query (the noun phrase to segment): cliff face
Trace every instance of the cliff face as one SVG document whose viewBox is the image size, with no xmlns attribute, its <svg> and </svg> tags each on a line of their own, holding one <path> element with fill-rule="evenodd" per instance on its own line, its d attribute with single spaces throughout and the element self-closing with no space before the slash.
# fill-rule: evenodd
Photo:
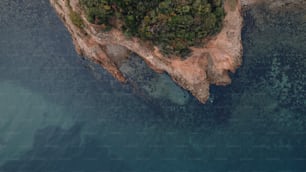
<svg viewBox="0 0 306 172">
<path fill-rule="evenodd" d="M 59 15 L 71 34 L 73 39 L 74 44 L 78 53 L 100 64 L 121 82 L 127 81 L 119 70 L 118 66 L 120 59 L 125 57 L 129 51 L 137 53 L 153 70 L 160 73 L 167 72 L 176 83 L 182 87 L 190 91 L 200 102 L 205 103 L 209 97 L 209 84 L 223 85 L 230 84 L 231 80 L 228 75 L 228 71 L 234 72 L 237 67 L 241 64 L 242 51 L 241 36 L 242 21 L 240 0 L 225 0 L 224 7 L 226 14 L 221 32 L 211 38 L 207 39 L 207 43 L 202 47 L 191 47 L 192 53 L 186 60 L 173 56 L 169 58 L 162 55 L 157 47 L 153 47 L 136 38 L 127 38 L 121 31 L 114 29 L 110 31 L 106 32 L 101 31 L 100 26 L 90 24 L 86 19 L 83 12 L 79 7 L 78 0 L 50 0 L 51 4 Z M 71 13 L 79 13 L 82 20 L 82 27 L 76 26 L 71 19 Z"/>
</svg>

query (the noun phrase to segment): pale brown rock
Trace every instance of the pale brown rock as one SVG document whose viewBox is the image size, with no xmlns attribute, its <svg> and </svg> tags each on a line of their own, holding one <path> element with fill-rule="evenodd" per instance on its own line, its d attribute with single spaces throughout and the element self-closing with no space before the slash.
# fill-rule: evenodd
<svg viewBox="0 0 306 172">
<path fill-rule="evenodd" d="M 119 30 L 113 29 L 108 32 L 103 32 L 98 26 L 88 23 L 78 5 L 78 0 L 70 0 L 70 5 L 73 11 L 78 12 L 82 16 L 85 26 L 81 29 L 73 25 L 69 17 L 70 8 L 65 0 L 50 0 L 51 4 L 62 19 L 72 36 L 74 44 L 78 53 L 100 64 L 121 82 L 125 82 L 125 79 L 119 70 L 114 58 L 111 57 L 110 53 L 105 53 L 105 48 L 110 45 L 124 47 L 129 50 L 138 54 L 151 68 L 157 72 L 167 72 L 177 84 L 191 92 L 200 102 L 205 103 L 209 97 L 209 84 L 223 85 L 230 84 L 231 80 L 228 75 L 228 71 L 234 72 L 241 65 L 242 57 L 241 30 L 243 20 L 241 14 L 241 4 L 240 0 L 225 0 L 224 6 L 226 14 L 221 32 L 214 36 L 208 39 L 206 44 L 202 47 L 191 47 L 193 53 L 186 60 L 173 56 L 169 58 L 162 55 L 157 47 L 153 47 L 137 38 L 128 38 Z M 232 8 L 229 4 L 235 2 L 236 7 Z"/>
</svg>

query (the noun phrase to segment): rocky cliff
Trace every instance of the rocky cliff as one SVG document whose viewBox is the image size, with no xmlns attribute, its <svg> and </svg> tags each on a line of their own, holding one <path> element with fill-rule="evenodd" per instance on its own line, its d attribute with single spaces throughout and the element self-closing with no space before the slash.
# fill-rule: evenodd
<svg viewBox="0 0 306 172">
<path fill-rule="evenodd" d="M 121 59 L 126 57 L 128 52 L 136 52 L 154 71 L 161 73 L 166 71 L 176 83 L 182 87 L 190 91 L 200 102 L 205 103 L 209 97 L 209 84 L 224 85 L 230 84 L 231 82 L 228 72 L 234 72 L 241 65 L 242 57 L 241 32 L 243 19 L 241 15 L 241 4 L 240 0 L 224 0 L 224 9 L 226 13 L 223 23 L 222 30 L 216 35 L 207 39 L 204 46 L 191 47 L 192 52 L 190 56 L 185 60 L 175 56 L 165 57 L 158 48 L 134 37 L 130 38 L 126 37 L 120 30 L 113 29 L 106 32 L 101 30 L 101 26 L 92 24 L 87 21 L 82 10 L 79 6 L 78 0 L 50 0 L 51 4 L 54 8 L 71 34 L 73 39 L 74 44 L 78 53 L 100 64 L 116 78 L 122 82 L 126 82 L 125 78 L 118 68 L 119 63 Z M 78 14 L 81 20 L 80 23 L 82 27 L 77 26 L 72 20 L 71 14 Z"/>
</svg>

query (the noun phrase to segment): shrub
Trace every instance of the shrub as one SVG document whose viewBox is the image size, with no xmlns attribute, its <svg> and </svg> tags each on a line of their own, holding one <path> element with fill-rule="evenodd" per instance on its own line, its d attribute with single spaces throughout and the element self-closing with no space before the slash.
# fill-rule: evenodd
<svg viewBox="0 0 306 172">
<path fill-rule="evenodd" d="M 74 25 L 80 28 L 84 27 L 84 24 L 82 19 L 80 15 L 77 13 L 73 11 L 70 11 L 70 12 L 69 16 L 71 20 Z"/>
</svg>

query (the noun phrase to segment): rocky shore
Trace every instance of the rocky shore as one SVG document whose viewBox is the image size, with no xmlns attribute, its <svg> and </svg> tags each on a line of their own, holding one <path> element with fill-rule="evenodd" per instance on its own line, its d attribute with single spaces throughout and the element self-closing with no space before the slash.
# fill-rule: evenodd
<svg viewBox="0 0 306 172">
<path fill-rule="evenodd" d="M 177 84 L 191 92 L 200 102 L 205 103 L 209 97 L 209 84 L 224 85 L 230 84 L 231 82 L 228 72 L 234 72 L 241 65 L 242 59 L 242 54 L 241 31 L 243 24 L 243 19 L 241 13 L 241 0 L 225 0 L 224 7 L 226 14 L 223 24 L 222 30 L 216 35 L 207 39 L 206 44 L 201 47 L 191 47 L 192 53 L 186 60 L 173 56 L 171 58 L 163 56 L 157 47 L 152 47 L 151 45 L 136 38 L 128 38 L 119 30 L 113 29 L 107 32 L 101 30 L 100 26 L 91 24 L 87 21 L 82 10 L 80 9 L 78 0 L 50 0 L 50 2 L 60 17 L 71 34 L 76 49 L 79 54 L 88 58 L 99 64 L 112 74 L 116 78 L 121 82 L 126 82 L 126 79 L 120 71 L 120 61 L 124 59 L 128 56 L 129 52 L 133 52 L 137 54 L 155 71 L 159 73 L 166 72 Z M 70 13 L 76 13 L 81 15 L 83 27 L 76 26 L 71 19 Z"/>
</svg>

